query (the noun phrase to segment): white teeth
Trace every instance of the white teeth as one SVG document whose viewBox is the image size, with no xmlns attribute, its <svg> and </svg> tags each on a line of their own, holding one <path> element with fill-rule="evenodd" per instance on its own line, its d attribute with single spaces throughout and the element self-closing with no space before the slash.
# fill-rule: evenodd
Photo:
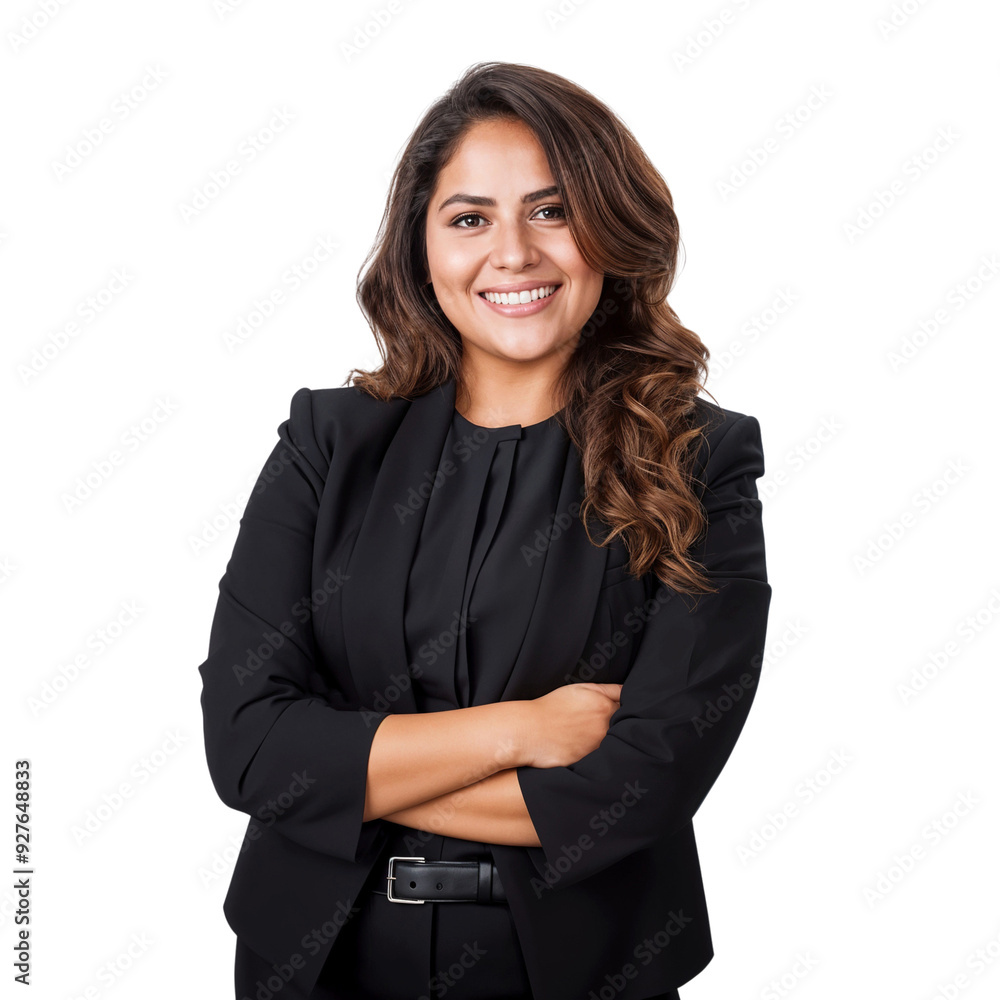
<svg viewBox="0 0 1000 1000">
<path fill-rule="evenodd" d="M 489 301 L 496 304 L 523 304 L 550 295 L 559 286 L 551 285 L 509 294 L 505 293 L 484 292 L 484 297 Z"/>
</svg>

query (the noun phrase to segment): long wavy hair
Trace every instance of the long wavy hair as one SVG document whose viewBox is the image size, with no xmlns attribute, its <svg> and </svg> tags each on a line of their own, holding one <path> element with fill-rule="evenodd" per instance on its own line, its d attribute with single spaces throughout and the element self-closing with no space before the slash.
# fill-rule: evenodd
<svg viewBox="0 0 1000 1000">
<path fill-rule="evenodd" d="M 373 372 L 353 368 L 345 381 L 380 400 L 419 396 L 454 378 L 461 388 L 462 337 L 441 309 L 428 282 L 425 231 L 428 204 L 440 172 L 471 127 L 482 121 L 513 118 L 526 124 L 538 138 L 563 197 L 565 220 L 586 263 L 605 276 L 600 300 L 569 355 L 556 384 L 556 397 L 566 402 L 558 418 L 580 453 L 585 486 L 580 515 L 591 543 L 604 545 L 619 534 L 629 554 L 629 572 L 637 578 L 652 569 L 660 580 L 681 593 L 716 591 L 689 550 L 708 525 L 694 486 L 693 466 L 706 424 L 697 426 L 696 399 L 706 380 L 709 351 L 697 334 L 683 326 L 666 299 L 674 281 L 680 235 L 669 189 L 628 128 L 595 96 L 563 77 L 530 65 L 493 61 L 473 64 L 427 112 L 414 130 L 394 172 L 377 238 L 359 271 L 357 298 L 378 344 L 383 364 Z M 609 529 L 601 542 L 595 541 L 587 522 L 592 514 Z"/>
</svg>

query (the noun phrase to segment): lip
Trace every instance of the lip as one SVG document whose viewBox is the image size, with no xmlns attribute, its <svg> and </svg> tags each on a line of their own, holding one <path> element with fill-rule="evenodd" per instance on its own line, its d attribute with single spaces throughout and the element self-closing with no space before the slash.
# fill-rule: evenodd
<svg viewBox="0 0 1000 1000">
<path fill-rule="evenodd" d="M 535 279 L 529 281 L 485 288 L 477 290 L 477 294 L 486 292 L 503 293 L 507 293 L 518 292 L 551 285 L 559 286 L 562 283 L 555 280 L 544 281 L 544 280 Z"/>
<path fill-rule="evenodd" d="M 535 288 L 555 283 L 535 282 L 516 285 L 504 286 L 499 289 L 484 289 L 481 293 L 477 293 L 476 298 L 488 308 L 502 315 L 513 317 L 519 317 L 532 315 L 541 311 L 556 297 L 563 286 L 559 283 L 551 294 L 543 298 L 536 299 L 526 303 L 520 303 L 513 305 L 505 305 L 491 302 L 483 296 L 486 291 L 516 292 Z"/>
</svg>

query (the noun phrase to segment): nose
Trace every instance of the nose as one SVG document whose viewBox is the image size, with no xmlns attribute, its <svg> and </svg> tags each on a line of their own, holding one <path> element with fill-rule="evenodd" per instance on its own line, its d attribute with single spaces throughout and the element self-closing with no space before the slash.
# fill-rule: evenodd
<svg viewBox="0 0 1000 1000">
<path fill-rule="evenodd" d="M 534 242 L 532 230 L 527 224 L 498 222 L 495 225 L 494 238 L 489 260 L 493 267 L 506 269 L 512 271 L 518 271 L 529 265 L 537 263 L 540 258 L 538 249 Z"/>
</svg>

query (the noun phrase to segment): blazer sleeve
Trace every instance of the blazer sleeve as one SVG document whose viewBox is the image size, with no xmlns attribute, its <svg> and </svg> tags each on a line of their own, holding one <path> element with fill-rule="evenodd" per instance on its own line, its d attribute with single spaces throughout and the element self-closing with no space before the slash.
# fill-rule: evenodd
<svg viewBox="0 0 1000 1000">
<path fill-rule="evenodd" d="M 302 387 L 292 397 L 289 417 L 278 427 L 278 440 L 257 479 L 243 515 L 230 560 L 221 579 L 207 658 L 199 667 L 203 685 L 201 701 L 207 762 L 211 779 L 221 800 L 302 846 L 355 862 L 373 838 L 377 821 L 363 823 L 369 751 L 378 726 L 388 713 L 334 709 L 326 698 L 315 693 L 316 653 L 311 617 L 312 557 L 317 512 L 329 466 L 314 436 L 311 390 Z"/>
<path fill-rule="evenodd" d="M 596 749 L 571 765 L 550 768 L 518 767 L 516 771 L 523 798 L 542 847 L 526 848 L 537 871 L 554 890 L 577 882 L 674 833 L 691 820 L 731 754 L 751 706 L 760 674 L 771 588 L 767 581 L 761 511 L 755 480 L 765 472 L 759 424 L 753 416 L 739 414 L 712 449 L 704 470 L 702 500 L 709 524 L 690 553 L 703 564 L 718 593 L 684 596 L 661 582 L 621 692 L 620 707 L 612 716 L 607 734 Z"/>
</svg>

